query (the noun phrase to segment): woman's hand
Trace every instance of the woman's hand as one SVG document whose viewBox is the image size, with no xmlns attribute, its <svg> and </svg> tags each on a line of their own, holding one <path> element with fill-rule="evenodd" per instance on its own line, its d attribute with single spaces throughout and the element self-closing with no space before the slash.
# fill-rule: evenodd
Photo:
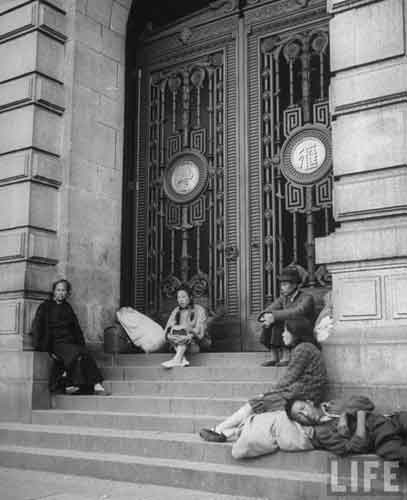
<svg viewBox="0 0 407 500">
<path fill-rule="evenodd" d="M 195 328 L 191 328 L 190 331 L 193 337 L 199 340 L 201 340 L 203 337 L 203 333 L 202 329 Z"/>
</svg>

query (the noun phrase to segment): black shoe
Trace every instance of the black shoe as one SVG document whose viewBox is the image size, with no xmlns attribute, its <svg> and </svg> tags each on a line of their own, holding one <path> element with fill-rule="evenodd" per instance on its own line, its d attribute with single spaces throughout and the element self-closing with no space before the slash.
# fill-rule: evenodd
<svg viewBox="0 0 407 500">
<path fill-rule="evenodd" d="M 276 364 L 277 367 L 283 367 L 288 366 L 289 362 L 289 360 L 282 360 L 277 363 Z"/>
<path fill-rule="evenodd" d="M 270 361 L 266 361 L 261 364 L 261 366 L 265 367 L 276 366 L 277 364 L 277 360 L 268 360 Z"/>
<path fill-rule="evenodd" d="M 201 429 L 199 433 L 200 437 L 206 441 L 212 442 L 216 442 L 220 443 L 222 442 L 226 442 L 227 438 L 226 437 L 223 433 L 219 433 L 213 430 L 203 428 L 205 429 Z"/>
</svg>

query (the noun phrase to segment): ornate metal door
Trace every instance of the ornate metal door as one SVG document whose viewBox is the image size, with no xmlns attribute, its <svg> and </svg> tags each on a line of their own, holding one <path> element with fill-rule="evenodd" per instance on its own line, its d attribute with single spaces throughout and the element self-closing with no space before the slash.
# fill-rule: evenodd
<svg viewBox="0 0 407 500">
<path fill-rule="evenodd" d="M 135 203 L 135 270 L 134 283 L 136 307 L 164 318 L 174 305 L 174 292 L 181 283 L 189 283 L 196 300 L 207 306 L 215 318 L 212 331 L 217 349 L 254 349 L 258 347 L 254 327 L 256 314 L 277 295 L 277 274 L 285 264 L 296 263 L 303 269 L 304 284 L 313 287 L 323 283 L 324 272 L 315 266 L 314 239 L 332 230 L 328 86 L 329 71 L 327 17 L 321 2 L 301 4 L 288 0 L 278 2 L 247 0 L 245 7 L 231 0 L 212 2 L 208 9 L 174 26 L 149 34 L 140 42 L 138 55 L 137 104 L 134 179 L 137 187 Z"/>
</svg>

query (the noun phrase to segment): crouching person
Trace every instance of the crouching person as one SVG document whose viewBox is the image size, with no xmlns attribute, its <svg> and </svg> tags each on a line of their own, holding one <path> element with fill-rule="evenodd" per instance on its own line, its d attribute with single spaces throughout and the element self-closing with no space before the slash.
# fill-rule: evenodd
<svg viewBox="0 0 407 500">
<path fill-rule="evenodd" d="M 71 394 L 77 393 L 82 390 L 86 391 L 91 390 L 96 394 L 104 394 L 105 390 L 102 384 L 103 377 L 96 363 L 86 347 L 83 334 L 77 318 L 71 306 L 67 301 L 72 289 L 70 282 L 62 278 L 53 284 L 51 298 L 41 303 L 36 312 L 32 325 L 31 332 L 34 349 L 41 351 L 48 352 L 52 359 L 61 366 L 61 375 L 64 381 L 63 385 L 66 393 Z"/>
<path fill-rule="evenodd" d="M 283 341 L 282 334 L 284 327 L 284 322 L 288 320 L 299 319 L 305 319 L 313 323 L 315 314 L 314 301 L 312 296 L 300 290 L 301 277 L 298 271 L 295 267 L 288 267 L 284 269 L 279 277 L 280 285 L 280 296 L 263 311 L 259 315 L 258 320 L 262 325 L 262 332 L 260 341 L 270 352 L 271 359 L 262 364 L 262 366 L 286 366 L 289 362 L 289 350 Z"/>
<path fill-rule="evenodd" d="M 188 366 L 189 362 L 186 357 L 186 352 L 193 353 L 200 352 L 200 348 L 209 349 L 211 342 L 207 328 L 208 315 L 204 307 L 194 303 L 191 291 L 186 286 L 182 286 L 177 291 L 177 301 L 178 305 L 172 312 L 167 322 L 165 329 L 166 338 L 169 345 L 175 351 L 174 358 L 162 363 L 163 368 L 183 367 Z"/>
</svg>

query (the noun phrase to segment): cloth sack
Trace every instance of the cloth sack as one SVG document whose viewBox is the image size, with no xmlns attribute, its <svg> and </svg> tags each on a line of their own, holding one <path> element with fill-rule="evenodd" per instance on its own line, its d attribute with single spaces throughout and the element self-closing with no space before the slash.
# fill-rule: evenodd
<svg viewBox="0 0 407 500">
<path fill-rule="evenodd" d="M 303 426 L 289 419 L 285 411 L 282 410 L 252 415 L 245 421 L 239 439 L 233 444 L 232 451 L 233 458 L 246 458 L 255 457 L 276 452 L 280 449 L 286 451 L 297 451 L 314 449 L 311 443 L 312 428 Z"/>
<path fill-rule="evenodd" d="M 116 314 L 118 320 L 134 344 L 146 352 L 153 352 L 159 350 L 165 343 L 165 332 L 161 326 L 150 318 L 136 310 L 130 307 L 121 307 Z"/>
<path fill-rule="evenodd" d="M 314 332 L 316 340 L 319 342 L 323 342 L 327 340 L 331 334 L 333 330 L 334 324 L 332 317 L 328 316 L 324 316 L 326 317 L 321 318 L 314 328 Z"/>
<path fill-rule="evenodd" d="M 332 333 L 334 328 L 333 311 L 331 292 L 328 292 L 324 298 L 324 306 L 317 318 L 315 324 L 314 329 L 314 333 L 315 337 L 318 342 L 323 342 L 327 340 Z"/>
</svg>

